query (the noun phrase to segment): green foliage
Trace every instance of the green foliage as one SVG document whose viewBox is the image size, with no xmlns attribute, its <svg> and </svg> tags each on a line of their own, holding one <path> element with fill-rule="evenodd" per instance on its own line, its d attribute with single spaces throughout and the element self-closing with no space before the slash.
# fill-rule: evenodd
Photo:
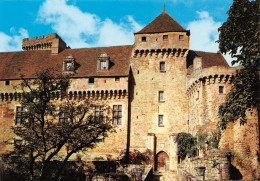
<svg viewBox="0 0 260 181">
<path fill-rule="evenodd" d="M 109 108 L 102 103 L 98 103 L 104 105 L 104 114 L 101 121 L 93 115 L 93 111 L 94 107 L 93 103 L 83 100 L 78 100 L 70 99 L 65 95 L 70 83 L 69 78 L 61 75 L 55 75 L 53 70 L 48 69 L 43 71 L 37 75 L 37 79 L 30 80 L 22 78 L 22 83 L 15 88 L 23 91 L 23 96 L 20 103 L 26 110 L 23 116 L 23 120 L 21 125 L 17 125 L 12 128 L 15 135 L 21 139 L 24 143 L 14 146 L 13 150 L 3 156 L 5 163 L 9 169 L 24 175 L 28 175 L 28 180 L 47 180 L 54 177 L 57 179 L 64 169 L 69 159 L 72 155 L 94 147 L 98 140 L 107 137 L 107 132 L 112 131 L 113 129 L 109 115 Z M 68 119 L 60 122 L 59 117 L 61 112 L 66 112 Z M 57 100 L 52 95 L 62 95 L 62 99 Z M 54 168 L 52 165 L 56 160 L 58 164 Z"/>
<path fill-rule="evenodd" d="M 191 157 L 196 155 L 197 145 L 197 139 L 194 137 L 189 133 L 179 133 L 176 140 L 178 145 L 178 156 L 183 160 L 184 160 L 186 156 Z"/>
<path fill-rule="evenodd" d="M 120 155 L 121 158 L 120 159 L 121 164 L 129 163 L 130 164 L 139 164 L 144 165 L 149 164 L 153 164 L 154 158 L 153 152 L 150 150 L 146 150 L 145 152 L 141 152 L 135 149 L 133 152 L 129 152 L 128 158 L 127 159 L 126 150 L 123 150 Z"/>
<path fill-rule="evenodd" d="M 260 62 L 259 58 L 260 52 L 260 40 L 259 17 L 259 1 L 239 0 L 234 0 L 233 4 L 228 12 L 229 16 L 227 20 L 219 29 L 220 34 L 219 39 L 219 48 L 222 53 L 230 53 L 233 58 L 237 58 L 231 64 L 238 63 L 244 66 L 244 69 L 240 70 L 235 78 L 233 87 L 227 96 L 225 103 L 222 104 L 219 109 L 219 116 L 221 120 L 219 124 L 221 129 L 225 129 L 229 121 L 230 122 L 234 122 L 239 119 L 241 124 L 246 123 L 246 110 L 249 108 L 255 107 L 259 110 L 259 82 Z"/>
<path fill-rule="evenodd" d="M 232 57 L 238 58 L 232 63 L 240 63 L 244 66 L 250 65 L 256 63 L 255 57 L 260 55 L 260 51 L 259 50 L 260 46 L 260 42 L 259 40 L 260 36 L 259 23 L 259 1 L 241 0 L 234 0 L 232 5 L 227 13 L 229 17 L 225 23 L 219 28 L 220 35 L 219 36 L 219 48 L 221 52 L 226 53 L 230 53 Z"/>
<path fill-rule="evenodd" d="M 212 131 L 212 134 L 210 138 L 210 144 L 213 148 L 217 148 L 218 150 L 220 140 L 221 138 L 221 133 L 220 129 L 216 129 L 218 130 Z"/>
<path fill-rule="evenodd" d="M 199 149 L 204 149 L 204 145 L 207 143 L 207 139 L 208 135 L 207 133 L 198 132 L 196 135 L 197 139 L 197 144 L 196 144 Z"/>
<path fill-rule="evenodd" d="M 228 122 L 234 122 L 239 119 L 241 124 L 245 124 L 246 122 L 246 111 L 248 108 L 257 107 L 260 100 L 259 97 L 259 75 L 257 74 L 256 67 L 254 69 L 252 66 L 252 69 L 250 68 L 240 70 L 234 80 L 234 84 L 231 89 L 231 90 L 228 94 L 224 103 L 220 105 L 218 115 L 221 120 L 219 123 L 219 127 L 222 129 L 226 129 Z"/>
</svg>

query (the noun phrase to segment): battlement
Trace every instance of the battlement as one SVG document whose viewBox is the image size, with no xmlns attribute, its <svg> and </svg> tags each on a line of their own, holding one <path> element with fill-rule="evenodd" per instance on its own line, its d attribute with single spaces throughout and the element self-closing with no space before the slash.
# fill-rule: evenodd
<svg viewBox="0 0 260 181">
<path fill-rule="evenodd" d="M 55 33 L 50 34 L 46 35 L 46 37 L 43 35 L 39 36 L 39 38 L 37 37 L 28 38 L 24 38 L 22 42 L 22 49 L 26 51 L 46 50 L 51 50 L 53 54 L 57 54 L 63 50 L 67 48 L 67 46 L 65 42 Z"/>
</svg>

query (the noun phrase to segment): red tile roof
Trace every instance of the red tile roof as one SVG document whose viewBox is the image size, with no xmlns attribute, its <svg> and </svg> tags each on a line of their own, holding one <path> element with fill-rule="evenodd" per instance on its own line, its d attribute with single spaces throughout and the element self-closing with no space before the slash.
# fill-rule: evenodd
<svg viewBox="0 0 260 181">
<path fill-rule="evenodd" d="M 183 32 L 188 31 L 184 29 L 175 19 L 170 16 L 167 12 L 163 11 L 160 15 L 156 17 L 153 21 L 143 28 L 143 29 L 136 33 L 134 34 L 144 34 L 155 33 L 172 32 Z"/>
<path fill-rule="evenodd" d="M 36 73 L 42 70 L 50 67 L 57 68 L 57 70 L 62 71 L 63 61 L 65 57 L 69 54 L 73 56 L 78 67 L 73 77 L 88 77 L 92 76 L 96 77 L 101 76 L 127 76 L 129 72 L 129 66 L 130 58 L 132 50 L 133 45 L 123 46 L 103 47 L 93 48 L 71 49 L 67 49 L 63 51 L 57 55 L 52 55 L 50 50 L 32 51 L 10 52 L 6 52 L 0 53 L 0 79 L 19 79 L 21 74 L 28 78 L 34 78 Z M 105 52 L 110 58 L 110 70 L 97 70 L 97 58 L 99 54 Z"/>
<path fill-rule="evenodd" d="M 227 62 L 221 53 L 204 52 L 202 51 L 193 51 L 197 54 L 195 55 L 202 57 L 202 68 L 206 68 L 214 66 L 220 66 L 229 67 L 228 63 Z"/>
</svg>

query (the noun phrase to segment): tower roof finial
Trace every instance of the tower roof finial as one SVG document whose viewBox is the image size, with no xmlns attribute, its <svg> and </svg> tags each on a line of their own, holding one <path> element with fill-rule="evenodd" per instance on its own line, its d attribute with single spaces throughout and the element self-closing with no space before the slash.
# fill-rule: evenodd
<svg viewBox="0 0 260 181">
<path fill-rule="evenodd" d="M 165 11 L 165 2 L 164 4 L 164 13 Z"/>
</svg>

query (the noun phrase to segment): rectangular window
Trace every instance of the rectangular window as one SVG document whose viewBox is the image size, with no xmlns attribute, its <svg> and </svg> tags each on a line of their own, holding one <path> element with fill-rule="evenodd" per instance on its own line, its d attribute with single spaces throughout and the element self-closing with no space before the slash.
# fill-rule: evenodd
<svg viewBox="0 0 260 181">
<path fill-rule="evenodd" d="M 64 71 L 74 71 L 74 65 L 72 61 L 65 61 L 64 64 Z"/>
<path fill-rule="evenodd" d="M 184 40 L 184 35 L 179 35 L 179 40 L 182 41 Z"/>
<path fill-rule="evenodd" d="M 23 122 L 24 118 L 25 108 L 21 106 L 17 106 L 16 109 L 16 113 L 15 124 L 17 125 L 21 125 Z"/>
<path fill-rule="evenodd" d="M 117 125 L 121 125 L 122 123 L 122 105 L 113 105 L 113 119 L 112 123 Z"/>
<path fill-rule="evenodd" d="M 100 70 L 104 70 L 107 69 L 107 65 L 106 61 L 100 61 Z"/>
<path fill-rule="evenodd" d="M 89 84 L 94 84 L 94 79 L 95 78 L 91 77 L 89 79 Z"/>
<path fill-rule="evenodd" d="M 163 115 L 159 115 L 158 120 L 158 126 L 164 126 Z"/>
<path fill-rule="evenodd" d="M 164 102 L 164 92 L 163 91 L 159 91 L 159 102 Z"/>
<path fill-rule="evenodd" d="M 101 121 L 103 121 L 103 116 L 104 106 L 95 106 L 95 110 L 94 115 L 96 119 L 96 120 Z"/>
<path fill-rule="evenodd" d="M 142 42 L 146 42 L 146 37 L 144 35 L 142 38 Z"/>
<path fill-rule="evenodd" d="M 69 116 L 68 112 L 60 112 L 59 115 L 59 122 L 62 123 L 68 122 Z"/>
<path fill-rule="evenodd" d="M 6 86 L 9 86 L 10 85 L 10 81 L 8 80 L 6 80 L 5 83 Z"/>
<path fill-rule="evenodd" d="M 163 35 L 163 40 L 167 40 L 166 41 L 168 40 L 168 35 Z"/>
<path fill-rule="evenodd" d="M 160 62 L 160 70 L 161 72 L 165 72 L 166 71 L 165 66 L 165 62 Z"/>
<path fill-rule="evenodd" d="M 224 86 L 219 86 L 219 94 L 223 94 L 224 92 Z"/>
<path fill-rule="evenodd" d="M 115 77 L 115 81 L 118 82 L 120 81 L 120 77 Z"/>
</svg>

